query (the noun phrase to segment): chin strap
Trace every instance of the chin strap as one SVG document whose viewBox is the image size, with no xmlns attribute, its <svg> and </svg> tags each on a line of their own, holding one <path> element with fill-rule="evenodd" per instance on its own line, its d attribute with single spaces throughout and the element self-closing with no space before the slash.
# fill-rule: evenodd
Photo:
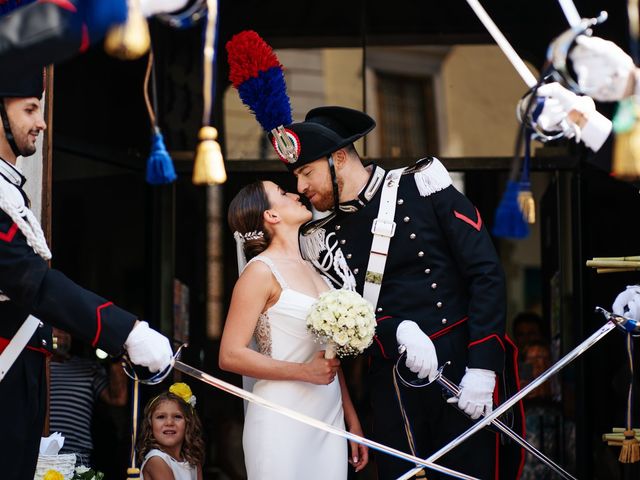
<svg viewBox="0 0 640 480">
<path fill-rule="evenodd" d="M 4 98 L 0 97 L 0 118 L 2 122 L 6 139 L 10 146 L 13 152 L 17 157 L 21 155 L 21 153 L 18 148 L 13 134 L 10 125 L 8 116 L 5 107 Z"/>
<path fill-rule="evenodd" d="M 334 161 L 333 160 L 332 155 L 328 155 L 328 162 L 331 176 L 332 184 L 333 195 L 334 205 L 334 211 L 338 213 L 339 207 L 339 195 L 337 179 L 335 171 Z"/>
</svg>

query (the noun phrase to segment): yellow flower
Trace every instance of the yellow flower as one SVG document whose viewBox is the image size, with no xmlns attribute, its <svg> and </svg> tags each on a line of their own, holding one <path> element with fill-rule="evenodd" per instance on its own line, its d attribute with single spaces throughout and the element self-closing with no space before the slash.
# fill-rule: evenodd
<svg viewBox="0 0 640 480">
<path fill-rule="evenodd" d="M 172 384 L 168 391 L 183 399 L 187 403 L 193 406 L 195 405 L 195 397 L 192 392 L 189 386 L 186 383 L 179 382 Z"/>
<path fill-rule="evenodd" d="M 59 472 L 55 470 L 51 469 L 47 471 L 43 477 L 43 480 L 64 480 L 64 476 Z"/>
</svg>

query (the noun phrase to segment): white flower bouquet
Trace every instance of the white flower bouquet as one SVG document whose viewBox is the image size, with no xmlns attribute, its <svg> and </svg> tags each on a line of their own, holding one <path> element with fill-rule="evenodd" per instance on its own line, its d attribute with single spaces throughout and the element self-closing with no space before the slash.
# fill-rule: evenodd
<svg viewBox="0 0 640 480">
<path fill-rule="evenodd" d="M 338 290 L 331 290 L 322 294 L 312 307 L 306 319 L 307 329 L 327 345 L 325 358 L 334 358 L 336 354 L 341 357 L 354 356 L 361 353 L 371 345 L 375 333 L 376 323 L 373 306 L 356 292 L 342 289 Z"/>
</svg>

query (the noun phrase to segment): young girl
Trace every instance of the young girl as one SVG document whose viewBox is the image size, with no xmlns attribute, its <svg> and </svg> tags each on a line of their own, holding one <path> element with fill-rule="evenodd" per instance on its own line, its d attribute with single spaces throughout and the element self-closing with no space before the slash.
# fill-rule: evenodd
<svg viewBox="0 0 640 480">
<path fill-rule="evenodd" d="M 204 457 L 204 444 L 201 437 L 201 423 L 194 408 L 195 404 L 195 399 L 188 385 L 181 383 L 174 383 L 169 390 L 148 401 L 144 411 L 144 417 L 141 428 L 141 434 L 138 441 L 138 460 L 142 461 L 141 470 L 141 480 L 202 480 L 202 465 Z"/>
</svg>

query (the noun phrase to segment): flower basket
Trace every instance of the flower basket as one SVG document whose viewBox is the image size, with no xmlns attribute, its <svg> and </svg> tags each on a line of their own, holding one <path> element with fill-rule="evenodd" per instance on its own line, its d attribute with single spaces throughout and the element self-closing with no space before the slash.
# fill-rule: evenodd
<svg viewBox="0 0 640 480">
<path fill-rule="evenodd" d="M 39 455 L 35 473 L 34 480 L 42 480 L 47 471 L 54 470 L 62 474 L 65 480 L 71 480 L 74 474 L 76 459 L 76 455 L 72 453 L 70 454 L 46 455 Z"/>
</svg>

